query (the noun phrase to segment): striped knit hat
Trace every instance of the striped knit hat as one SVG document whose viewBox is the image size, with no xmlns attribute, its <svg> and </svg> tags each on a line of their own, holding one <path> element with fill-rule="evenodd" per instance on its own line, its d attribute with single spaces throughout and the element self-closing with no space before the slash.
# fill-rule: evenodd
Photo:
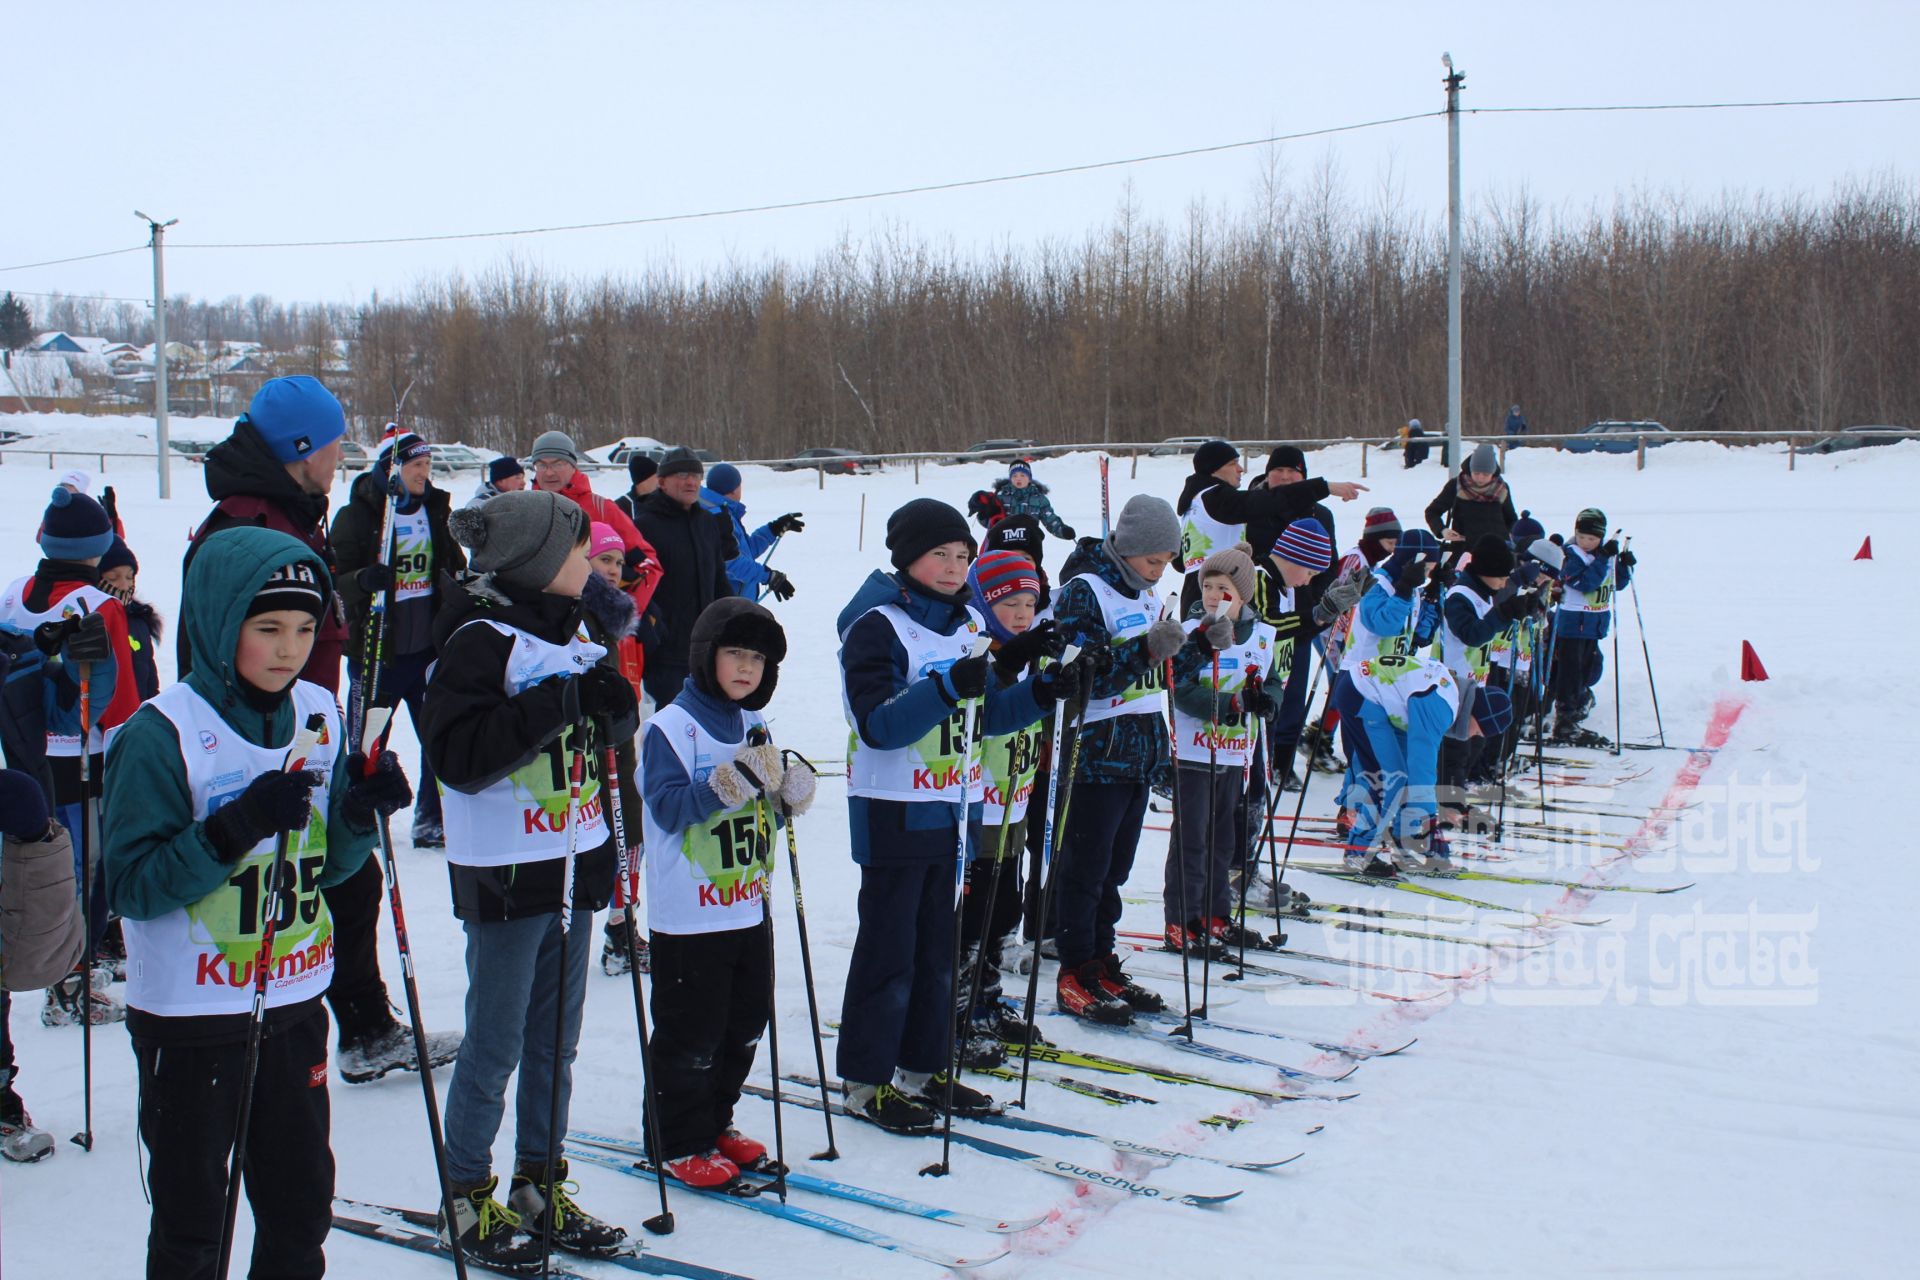
<svg viewBox="0 0 1920 1280">
<path fill-rule="evenodd" d="M 1011 594 L 1022 591 L 1032 592 L 1037 598 L 1041 589 L 1038 575 L 1029 558 L 1014 551 L 986 551 L 978 557 L 969 573 L 970 584 L 974 595 L 982 606 L 989 606 Z"/>
<path fill-rule="evenodd" d="M 1332 543 L 1325 529 L 1318 520 L 1310 517 L 1294 521 L 1284 529 L 1271 550 L 1271 554 L 1282 557 L 1317 573 L 1326 570 L 1332 563 Z"/>
<path fill-rule="evenodd" d="M 1376 538 L 1397 537 L 1402 533 L 1402 527 L 1394 511 L 1390 507 L 1380 506 L 1369 509 L 1364 520 L 1363 536 Z"/>
</svg>

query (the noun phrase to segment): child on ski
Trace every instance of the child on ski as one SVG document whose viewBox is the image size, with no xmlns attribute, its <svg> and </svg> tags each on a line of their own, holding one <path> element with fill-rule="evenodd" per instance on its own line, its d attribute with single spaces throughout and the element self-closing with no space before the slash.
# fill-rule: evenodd
<svg viewBox="0 0 1920 1280">
<path fill-rule="evenodd" d="M 1607 536 L 1607 516 L 1599 508 L 1586 508 L 1576 517 L 1574 538 L 1562 545 L 1565 558 L 1561 574 L 1563 594 L 1553 621 L 1553 646 L 1549 695 L 1556 714 L 1551 742 L 1557 745 L 1592 748 L 1612 746 L 1606 738 L 1582 725 L 1594 702 L 1593 690 L 1604 673 L 1601 643 L 1610 633 L 1614 594 L 1629 585 L 1636 557 Z"/>
<path fill-rule="evenodd" d="M 1160 498 L 1137 494 L 1126 502 L 1107 539 L 1082 539 L 1065 564 L 1055 606 L 1056 625 L 1066 641 L 1091 654 L 1095 672 L 1075 747 L 1068 741 L 1057 746 L 1063 760 L 1077 752 L 1066 831 L 1057 833 L 1053 925 L 1060 964 L 1055 990 L 1061 1010 L 1102 1023 L 1130 1024 L 1134 1009 L 1160 1011 L 1165 1001 L 1126 976 L 1114 950 L 1115 930 L 1121 914 L 1120 888 L 1130 875 L 1151 789 L 1169 781 L 1169 727 L 1161 714 L 1167 662 L 1186 642 L 1186 631 L 1166 610 L 1153 588 L 1179 553 L 1182 531 L 1171 506 Z"/>
<path fill-rule="evenodd" d="M 947 1075 L 953 1040 L 955 883 L 961 838 L 974 848 L 980 736 L 1007 733 L 1038 720 L 1053 700 L 1053 680 L 1047 673 L 1005 689 L 992 677 L 990 656 L 974 650 L 986 624 L 968 605 L 967 575 L 975 549 L 964 516 L 943 502 L 917 498 L 888 517 L 886 539 L 894 572 L 874 571 L 839 616 L 840 656 L 849 733 L 849 820 L 854 861 L 860 866 L 859 925 L 845 991 L 836 1063 L 853 1113 L 893 1132 L 928 1132 L 942 1106 L 960 1115 L 988 1110 L 993 1100 Z"/>
<path fill-rule="evenodd" d="M 978 752 L 983 789 L 979 851 L 969 864 L 961 921 L 962 962 L 958 975 L 958 1023 L 964 1066 L 991 1067 L 1005 1060 L 1004 1040 L 1020 1041 L 1026 1021 L 1003 1003 L 1000 975 L 1001 944 L 1021 916 L 1020 850 L 1024 848 L 1040 765 L 1042 740 L 1048 720 L 1007 733 L 982 737 Z M 1035 624 L 1043 582 L 1027 556 L 1010 550 L 989 551 L 976 560 L 967 578 L 973 606 L 991 635 L 994 677 L 1003 685 L 1015 684 L 1060 646 L 1051 622 Z M 973 989 L 976 973 L 980 983 L 977 996 Z"/>
<path fill-rule="evenodd" d="M 138 1067 L 140 1133 L 149 1153 L 149 1277 L 214 1276 L 262 939 L 272 923 L 265 1020 L 255 1077 L 243 1178 L 255 1219 L 252 1275 L 321 1275 L 333 1190 L 327 1075 L 328 1021 L 322 999 L 334 966 L 333 927 L 322 889 L 356 872 L 373 850 L 377 817 L 409 805 L 412 793 L 392 753 L 382 753 L 372 770 L 345 739 L 340 712 L 329 691 L 298 678 L 330 600 L 331 582 L 321 558 L 289 535 L 259 528 L 232 528 L 207 537 L 185 575 L 181 621 L 197 659 L 189 675 L 134 712 L 109 747 L 103 817 L 104 872 L 112 908 L 122 916 L 129 955 L 128 1026 Z M 323 728 L 303 762 L 286 759 L 297 733 L 317 720 Z"/>
<path fill-rule="evenodd" d="M 1523 726 L 1540 711 L 1540 687 L 1544 680 L 1544 651 L 1548 619 L 1559 594 L 1558 573 L 1565 557 L 1559 545 L 1547 539 L 1542 526 L 1525 511 L 1514 527 L 1516 565 L 1513 580 L 1520 589 L 1538 589 L 1543 612 L 1522 620 L 1509 634 L 1496 639 L 1489 649 L 1489 686 L 1504 689 L 1511 699 L 1515 726 Z M 1515 751 L 1520 734 L 1517 728 L 1503 738 L 1498 759 L 1488 762 L 1483 780 L 1492 781 L 1502 776 Z"/>
<path fill-rule="evenodd" d="M 1517 562 L 1512 548 L 1501 534 L 1485 533 L 1472 543 L 1470 554 L 1442 599 L 1441 656 L 1462 692 L 1453 723 L 1445 735 L 1440 772 L 1441 800 L 1439 819 L 1441 826 L 1464 826 L 1470 817 L 1465 784 L 1481 755 L 1498 743 L 1473 732 L 1473 693 L 1487 686 L 1492 665 L 1490 651 L 1496 640 L 1511 636 L 1521 621 L 1545 610 L 1544 601 L 1536 590 L 1505 592 Z"/>
<path fill-rule="evenodd" d="M 0 769 L 0 905 L 0 992 L 39 990 L 73 970 L 84 952 L 85 936 L 74 879 L 73 854 L 69 836 L 59 824 L 50 820 L 47 798 L 39 782 L 23 771 Z M 0 1157 L 18 1163 L 33 1163 L 53 1155 L 57 1147 L 52 1135 L 34 1125 L 14 1085 L 19 1076 L 4 1001 L 0 998 Z"/>
<path fill-rule="evenodd" d="M 767 1147 L 733 1127 L 733 1113 L 769 1017 L 772 983 L 764 893 L 772 870 L 772 827 L 808 809 L 816 787 L 813 771 L 801 762 L 784 769 L 780 752 L 768 738 L 763 711 L 775 690 L 787 640 L 770 611 L 744 598 L 728 597 L 709 604 L 691 630 L 688 677 L 674 700 L 653 715 L 642 748 L 648 918 L 652 941 L 653 1072 L 649 1102 L 659 1103 L 644 1132 L 659 1139 L 652 1156 L 669 1175 L 690 1186 L 723 1187 L 767 1162 Z"/>
<path fill-rule="evenodd" d="M 441 1222 L 442 1238 L 457 1237 L 468 1257 L 489 1268 L 539 1269 L 546 1229 L 559 1249 L 602 1257 L 628 1248 L 625 1231 L 585 1212 L 571 1197 L 564 1160 L 555 1157 L 566 1126 L 591 948 L 591 913 L 608 904 L 616 875 L 616 851 L 603 806 L 600 756 L 606 745 L 630 739 L 637 727 L 635 696 L 603 646 L 589 640 L 581 596 L 593 571 L 587 559 L 589 521 L 580 506 L 555 492 L 509 492 L 453 514 L 449 529 L 467 548 L 476 575 L 448 600 L 435 627 L 440 657 L 427 686 L 422 739 L 443 791 L 453 906 L 466 934 L 467 1032 L 454 1067 L 446 1104 L 446 1161 L 455 1199 L 454 1222 Z M 516 1159 L 506 1206 L 496 1200 L 491 1150 L 504 1111 L 506 1084 L 518 1068 Z"/>
<path fill-rule="evenodd" d="M 1244 933 L 1231 919 L 1231 872 L 1237 850 L 1245 849 L 1245 778 L 1255 750 L 1258 726 L 1272 718 L 1279 706 L 1264 686 L 1274 671 L 1275 629 L 1250 607 L 1257 574 L 1246 543 L 1213 551 L 1199 566 L 1201 596 L 1191 617 L 1190 639 L 1174 659 L 1172 693 L 1176 767 L 1174 782 L 1179 828 L 1170 842 L 1164 881 L 1165 942 L 1169 950 L 1195 952 L 1240 945 Z"/>
<path fill-rule="evenodd" d="M 1370 587 L 1372 569 L 1394 551 L 1402 528 L 1394 511 L 1387 506 L 1371 507 L 1364 516 L 1362 537 L 1342 555 L 1331 580 L 1315 607 L 1317 620 L 1325 627 L 1320 643 L 1328 669 L 1337 673 L 1358 602 Z M 1307 747 L 1308 768 L 1338 773 L 1342 769 L 1331 748 L 1339 715 L 1330 704 L 1323 715 L 1305 728 L 1300 741 Z"/>
</svg>

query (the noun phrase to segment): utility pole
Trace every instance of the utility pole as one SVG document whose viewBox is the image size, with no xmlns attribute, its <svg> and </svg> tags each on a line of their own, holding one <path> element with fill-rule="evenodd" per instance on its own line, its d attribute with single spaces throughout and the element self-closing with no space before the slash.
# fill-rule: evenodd
<svg viewBox="0 0 1920 1280">
<path fill-rule="evenodd" d="M 1449 155 L 1449 197 L 1447 294 L 1448 316 L 1446 454 L 1450 468 L 1456 469 L 1462 464 L 1462 281 L 1459 95 L 1466 77 L 1455 70 L 1450 53 L 1443 53 L 1442 61 L 1447 73 L 1443 82 L 1446 87 Z"/>
<path fill-rule="evenodd" d="M 137 210 L 134 215 L 148 223 L 151 234 L 150 244 L 153 252 L 155 361 L 155 398 L 156 438 L 159 498 L 170 499 L 170 460 L 166 338 L 166 325 L 163 244 L 165 229 L 177 224 L 178 218 L 161 222 Z"/>
</svg>

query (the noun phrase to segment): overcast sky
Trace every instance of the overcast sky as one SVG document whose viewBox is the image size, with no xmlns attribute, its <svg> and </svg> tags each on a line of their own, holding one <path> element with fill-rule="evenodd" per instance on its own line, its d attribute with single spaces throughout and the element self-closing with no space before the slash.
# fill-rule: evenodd
<svg viewBox="0 0 1920 1280">
<path fill-rule="evenodd" d="M 1920 92 L 1920 3 L 1781 0 L 1566 3 L 907 3 L 437 3 L 219 4 L 10 5 L 0 17 L 11 111 L 0 218 L 0 267 L 143 244 L 134 208 L 181 221 L 169 235 L 168 292 L 357 302 L 452 270 L 481 271 L 510 253 L 571 276 L 636 271 L 667 258 L 691 269 L 737 257 L 809 258 L 845 233 L 858 238 L 890 225 L 969 248 L 1081 235 L 1109 219 L 1129 178 L 1144 212 L 1176 218 L 1196 198 L 1229 205 L 1248 202 L 1263 161 L 1252 149 L 941 194 L 624 229 L 398 246 L 249 250 L 191 249 L 209 243 L 431 235 L 631 218 L 882 190 L 1195 147 L 1441 108 L 1442 50 L 1467 73 L 1466 106 L 1499 106 L 1904 95 Z M 1579 210 L 1635 186 L 1713 196 L 1724 189 L 1825 194 L 1838 179 L 1892 173 L 1912 183 L 1920 104 L 1737 112 L 1467 117 L 1463 129 L 1468 200 L 1526 189 L 1551 208 Z M 1282 147 L 1288 172 L 1302 178 L 1331 155 L 1357 198 L 1369 199 L 1389 175 L 1413 212 L 1445 210 L 1445 127 L 1438 118 Z M 145 253 L 0 274 L 0 288 L 146 296 L 152 282 Z"/>
</svg>

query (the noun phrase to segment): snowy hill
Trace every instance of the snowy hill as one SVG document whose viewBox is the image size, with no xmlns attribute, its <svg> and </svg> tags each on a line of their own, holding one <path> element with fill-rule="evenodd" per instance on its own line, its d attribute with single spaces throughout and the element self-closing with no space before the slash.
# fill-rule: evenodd
<svg viewBox="0 0 1920 1280">
<path fill-rule="evenodd" d="M 1288 924 L 1289 946 L 1423 973 L 1269 958 L 1341 987 L 1215 985 L 1217 1019 L 1367 1050 L 1419 1039 L 1407 1052 L 1360 1061 L 1349 1101 L 1270 1103 L 1213 1089 L 1071 1071 L 1158 1102 L 1115 1106 L 1036 1082 L 1029 1115 L 1162 1147 L 1244 1162 L 1304 1150 L 1305 1158 L 1268 1173 L 1122 1156 L 1094 1143 L 984 1128 L 980 1133 L 1138 1180 L 1243 1195 L 1211 1210 L 1145 1202 L 957 1149 L 951 1178 L 917 1178 L 935 1148 L 842 1122 L 837 1165 L 805 1160 L 823 1145 L 818 1115 L 792 1108 L 783 1117 L 789 1157 L 800 1169 L 974 1212 L 1049 1219 L 1029 1232 L 997 1237 L 797 1195 L 795 1202 L 952 1252 L 1013 1251 L 978 1275 L 1536 1276 L 1569 1274 L 1894 1275 L 1912 1265 L 1912 1201 L 1920 1182 L 1920 964 L 1910 940 L 1912 839 L 1899 809 L 1900 768 L 1920 750 L 1914 691 L 1894 655 L 1920 623 L 1913 494 L 1920 485 L 1920 442 L 1801 461 L 1791 473 L 1783 451 L 1674 443 L 1647 459 L 1520 449 L 1510 459 L 1516 503 L 1563 532 L 1579 507 L 1601 505 L 1639 553 L 1639 594 L 1669 749 L 1593 756 L 1587 772 L 1618 784 L 1553 789 L 1580 837 L 1518 840 L 1495 868 L 1582 882 L 1588 891 L 1480 881 L 1446 886 L 1500 911 L 1296 873 L 1316 898 L 1468 920 L 1411 927 L 1544 945 L 1497 950 Z M 39 1026 L 39 993 L 25 993 L 11 1017 L 29 1109 L 63 1144 L 48 1163 L 0 1169 L 0 1265 L 14 1277 L 140 1274 L 147 1216 L 135 1135 L 134 1061 L 119 1025 L 95 1035 L 95 1151 L 64 1143 L 81 1122 L 79 1031 Z M 916 495 L 963 501 L 1002 469 L 973 465 L 850 477 L 745 470 L 753 523 L 801 510 L 808 524 L 774 553 L 799 595 L 779 609 L 792 649 L 771 712 L 775 739 L 823 761 L 845 757 L 832 618 L 883 553 L 885 515 Z M 681 1195 L 678 1233 L 647 1248 L 763 1279 L 938 1274 L 932 1265 Z M 437 1197 L 417 1078 L 398 1075 L 368 1086 L 330 1085 L 340 1194 L 424 1208 Z M 840 779 L 830 775 L 798 832 L 823 1014 L 836 1018 L 853 933 L 855 888 Z M 572 1113 L 575 1127 L 636 1136 L 642 1085 L 628 984 L 592 975 Z M 151 461 L 123 458 L 108 470 L 142 565 L 141 596 L 177 614 L 179 550 L 207 507 L 197 468 L 175 459 L 173 501 L 154 499 Z M 429 1028 L 458 1027 L 466 983 L 440 855 L 402 848 L 401 863 Z M 1059 1044 L 1271 1090 L 1288 1083 L 1273 1069 L 1219 1062 L 1048 1018 L 1041 1029 Z M 29 572 L 50 477 L 37 460 L 0 469 L 0 541 L 14 576 Z M 1376 455 L 1363 502 L 1334 505 L 1345 547 L 1373 502 L 1413 524 L 1445 478 L 1436 465 L 1405 471 Z M 782 1064 L 813 1068 L 785 869 L 778 874 Z M 327 1245 L 333 1275 L 413 1277 L 448 1275 L 445 1264 L 337 1233 Z M 1099 528 L 1098 473 L 1086 454 L 1037 465 L 1063 517 L 1084 532 Z M 635 1231 L 654 1206 L 651 1184 L 580 1167 L 581 1203 Z M 1624 736 L 1645 743 L 1657 733 L 1630 601 L 1620 615 Z M 1158 931 L 1164 832 L 1142 838 L 1125 928 Z M 1201 1040 L 1309 1070 L 1337 1074 L 1349 1058 L 1214 1028 Z M 1177 493 L 1186 458 L 1115 462 L 1113 496 Z M 1316 475 L 1358 479 L 1358 447 L 1309 455 Z M 1738 681 L 1741 641 L 1752 640 L 1772 680 Z M 768 1104 L 745 1100 L 742 1122 L 771 1141 Z M 1305 813 L 1332 813 L 1327 775 L 1314 776 Z M 1592 722 L 1611 736 L 1615 712 L 1610 674 Z M 383 966 L 397 999 L 399 967 L 383 925 Z M 1198 1123 L 1219 1112 L 1250 1121 L 1230 1133 Z M 101 430 L 135 439 L 145 420 L 119 418 Z M 1141 972 L 1176 973 L 1170 958 L 1135 962 Z M 1692 885 L 1668 896 L 1608 889 Z M 510 1114 L 495 1167 L 512 1158 Z M 1852 559 L 1869 534 L 1875 559 Z M 406 725 L 401 759 L 418 758 Z"/>
</svg>

